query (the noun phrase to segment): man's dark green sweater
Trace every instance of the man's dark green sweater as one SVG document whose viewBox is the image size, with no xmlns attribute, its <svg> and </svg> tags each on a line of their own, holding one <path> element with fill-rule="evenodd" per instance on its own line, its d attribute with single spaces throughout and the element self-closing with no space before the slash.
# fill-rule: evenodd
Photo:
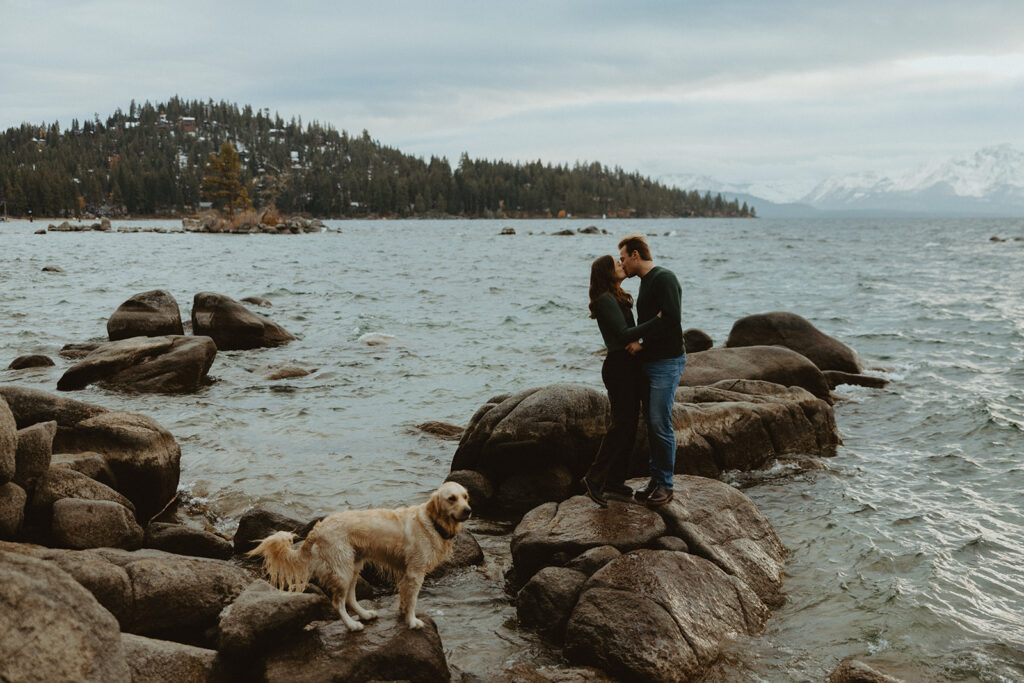
<svg viewBox="0 0 1024 683">
<path fill-rule="evenodd" d="M 640 357 L 645 362 L 682 356 L 685 352 L 681 322 L 681 286 L 674 273 L 660 266 L 655 266 L 642 277 L 636 304 L 638 325 L 630 330 L 631 339 L 643 339 L 643 350 Z"/>
</svg>

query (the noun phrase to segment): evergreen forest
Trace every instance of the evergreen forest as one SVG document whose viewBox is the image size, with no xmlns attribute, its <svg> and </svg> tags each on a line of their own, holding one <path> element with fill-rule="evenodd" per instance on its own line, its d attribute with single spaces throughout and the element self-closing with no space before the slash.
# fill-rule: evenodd
<svg viewBox="0 0 1024 683">
<path fill-rule="evenodd" d="M 753 217 L 754 208 L 712 195 L 666 187 L 643 176 L 592 162 L 573 165 L 474 160 L 463 154 L 454 169 L 446 158 L 410 156 L 372 139 L 366 130 L 356 137 L 319 122 L 286 121 L 266 110 L 224 102 L 187 101 L 176 96 L 163 103 L 132 104 L 105 119 L 73 120 L 69 126 L 23 124 L 0 133 L 0 198 L 10 216 L 78 217 L 85 216 L 175 216 L 193 214 L 207 207 L 204 180 L 211 161 L 226 141 L 237 151 L 241 180 L 254 207 L 321 218 L 458 216 L 495 218 L 546 217 Z"/>
</svg>

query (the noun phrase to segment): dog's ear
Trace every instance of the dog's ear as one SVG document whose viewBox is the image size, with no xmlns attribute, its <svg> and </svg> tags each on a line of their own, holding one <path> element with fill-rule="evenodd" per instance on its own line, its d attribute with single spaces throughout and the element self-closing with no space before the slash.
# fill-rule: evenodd
<svg viewBox="0 0 1024 683">
<path fill-rule="evenodd" d="M 441 495 L 439 491 L 434 491 L 430 497 L 426 505 L 426 511 L 429 517 L 436 522 L 438 522 L 443 524 L 446 517 L 442 500 Z"/>
</svg>

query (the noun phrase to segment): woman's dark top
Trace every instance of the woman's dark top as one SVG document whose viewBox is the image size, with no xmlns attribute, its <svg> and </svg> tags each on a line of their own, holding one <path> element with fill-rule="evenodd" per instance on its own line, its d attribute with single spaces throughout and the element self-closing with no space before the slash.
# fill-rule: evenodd
<svg viewBox="0 0 1024 683">
<path fill-rule="evenodd" d="M 609 353 L 624 350 L 626 345 L 632 340 L 627 337 L 627 331 L 635 326 L 635 321 L 631 307 L 620 302 L 609 292 L 604 292 L 591 305 L 591 310 L 597 321 L 605 344 Z"/>
</svg>

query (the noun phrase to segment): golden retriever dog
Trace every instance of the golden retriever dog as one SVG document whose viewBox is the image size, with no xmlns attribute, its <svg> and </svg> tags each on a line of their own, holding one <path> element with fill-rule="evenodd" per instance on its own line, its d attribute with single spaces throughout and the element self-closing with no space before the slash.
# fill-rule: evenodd
<svg viewBox="0 0 1024 683">
<path fill-rule="evenodd" d="M 247 555 L 263 557 L 264 566 L 272 582 L 280 588 L 303 592 L 311 577 L 331 593 L 333 604 L 349 631 L 363 630 L 363 625 L 347 613 L 346 604 L 362 622 L 374 619 L 377 613 L 361 608 L 356 598 L 356 583 L 364 563 L 370 562 L 395 578 L 399 594 L 399 612 L 411 629 L 420 629 L 425 625 L 415 614 L 418 594 L 426 574 L 451 555 L 455 537 L 471 514 L 468 491 L 457 482 L 445 482 L 422 505 L 393 509 L 349 510 L 329 515 L 316 524 L 299 547 L 294 547 L 295 533 L 280 531 L 264 539 Z"/>
</svg>

